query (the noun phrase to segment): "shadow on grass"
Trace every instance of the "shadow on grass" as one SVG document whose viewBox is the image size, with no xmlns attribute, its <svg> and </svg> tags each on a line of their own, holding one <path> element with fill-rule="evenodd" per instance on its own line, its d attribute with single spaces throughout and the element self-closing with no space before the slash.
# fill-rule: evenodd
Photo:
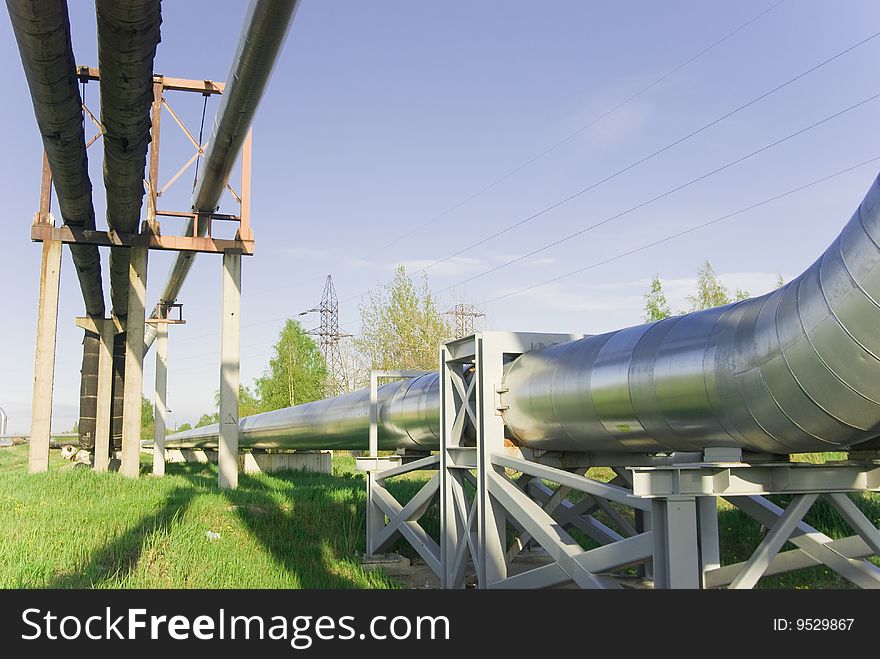
<svg viewBox="0 0 880 659">
<path fill-rule="evenodd" d="M 220 491 L 238 518 L 251 534 L 284 570 L 294 576 L 301 588 L 337 589 L 388 586 L 389 582 L 379 575 L 360 571 L 358 555 L 364 552 L 365 512 L 365 486 L 362 478 L 351 476 L 343 477 L 299 471 L 287 471 L 255 476 L 240 473 L 237 489 Z M 217 491 L 217 471 L 215 465 L 184 464 L 175 466 L 175 471 L 198 486 Z"/>
<path fill-rule="evenodd" d="M 135 526 L 122 534 L 96 552 L 88 563 L 73 573 L 60 575 L 47 584 L 45 588 L 89 588 L 98 586 L 107 581 L 122 581 L 133 572 L 151 536 L 167 528 L 185 513 L 198 491 L 185 487 L 177 487 L 169 493 L 161 509 L 157 512 L 145 517 Z"/>
</svg>

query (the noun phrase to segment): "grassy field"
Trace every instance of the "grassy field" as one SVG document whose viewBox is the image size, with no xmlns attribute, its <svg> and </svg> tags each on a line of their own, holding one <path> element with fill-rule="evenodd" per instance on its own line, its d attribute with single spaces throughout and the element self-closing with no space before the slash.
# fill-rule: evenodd
<svg viewBox="0 0 880 659">
<path fill-rule="evenodd" d="M 292 472 L 270 475 L 242 476 L 238 491 L 218 492 L 215 465 L 168 465 L 168 475 L 161 480 L 147 476 L 135 481 L 112 474 L 96 474 L 87 469 L 74 469 L 53 450 L 48 474 L 26 475 L 27 446 L 0 449 L 0 587 L 54 588 L 392 588 L 398 585 L 379 573 L 361 570 L 359 556 L 364 552 L 365 492 L 363 476 L 353 471 L 353 458 L 335 455 L 333 476 Z M 724 564 L 745 560 L 761 538 L 762 528 L 722 501 L 719 519 Z M 847 583 L 823 567 L 761 580 L 760 587 L 847 587 Z M 834 538 L 851 534 L 831 507 L 821 501 L 809 514 L 806 521 Z M 389 487 L 404 502 L 431 476 L 426 471 L 395 478 Z M 857 496 L 857 502 L 871 519 L 880 521 L 880 495 Z M 423 522 L 432 535 L 438 527 L 436 506 Z M 411 557 L 415 553 L 402 540 L 394 550 Z M 589 475 L 606 480 L 611 472 L 596 470 Z"/>
</svg>

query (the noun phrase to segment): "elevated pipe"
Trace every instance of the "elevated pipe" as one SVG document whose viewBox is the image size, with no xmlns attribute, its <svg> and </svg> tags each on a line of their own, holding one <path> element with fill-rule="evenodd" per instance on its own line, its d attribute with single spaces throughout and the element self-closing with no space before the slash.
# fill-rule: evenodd
<svg viewBox="0 0 880 659">
<path fill-rule="evenodd" d="M 95 214 L 92 199 L 92 187 L 89 177 L 83 125 L 82 103 L 75 71 L 67 6 L 65 0 L 5 0 L 19 50 L 42 142 L 53 177 L 53 183 L 64 224 L 81 229 L 95 230 Z M 70 248 L 88 316 L 103 317 L 105 311 L 98 246 L 71 244 Z"/>
<path fill-rule="evenodd" d="M 107 200 L 107 223 L 109 228 L 124 233 L 132 233 L 138 230 L 143 199 L 147 148 L 150 141 L 153 64 L 157 46 L 160 40 L 161 11 L 160 0 L 96 0 L 97 27 L 101 98 L 101 122 L 105 130 L 103 138 L 104 156 L 103 176 Z M 110 250 L 110 294 L 113 312 L 119 319 L 127 315 L 129 279 L 130 248 L 113 246 Z"/>
<path fill-rule="evenodd" d="M 863 201 L 832 245 L 803 274 L 772 293 L 736 303 L 577 340 L 521 355 L 508 366 L 501 388 L 504 422 L 515 441 L 532 449 L 624 453 L 658 453 L 728 447 L 773 454 L 839 450 L 858 445 L 876 447 L 880 428 L 880 243 L 880 181 L 876 178 Z M 241 447 L 298 449 L 363 449 L 368 442 L 369 392 L 364 390 L 324 400 L 241 419 Z M 412 380 L 387 384 L 379 389 L 379 448 L 386 449 L 412 447 L 439 448 L 439 377 L 434 374 Z M 216 446 L 217 425 L 171 435 L 168 447 Z"/>
<path fill-rule="evenodd" d="M 239 152 L 246 137 L 299 4 L 298 0 L 251 0 L 218 111 L 215 118 L 203 168 L 197 181 L 193 197 L 192 210 L 199 212 L 211 212 L 215 211 Z M 194 263 L 195 253 L 181 252 L 176 258 L 159 299 L 159 303 L 174 303 Z M 145 351 L 149 349 L 156 336 L 155 326 L 150 324 L 145 335 Z M 183 234 L 192 236 L 193 228 L 190 220 Z M 206 223 L 200 223 L 199 236 L 207 233 Z"/>
</svg>

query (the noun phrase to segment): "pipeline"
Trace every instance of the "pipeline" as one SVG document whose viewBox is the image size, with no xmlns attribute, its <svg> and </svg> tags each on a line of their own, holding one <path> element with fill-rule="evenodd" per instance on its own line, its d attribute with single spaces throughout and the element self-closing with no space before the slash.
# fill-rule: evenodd
<svg viewBox="0 0 880 659">
<path fill-rule="evenodd" d="M 197 181 L 192 202 L 193 212 L 215 212 L 233 166 L 253 121 L 257 109 L 299 4 L 298 0 L 252 0 L 245 21 L 218 111 L 215 118 L 203 168 Z M 174 303 L 195 260 L 194 252 L 182 252 L 177 255 L 159 299 L 159 303 Z M 145 352 L 149 349 L 156 336 L 156 327 L 149 323 L 145 333 Z M 207 227 L 206 223 L 200 223 L 198 235 L 205 235 Z M 183 235 L 192 235 L 193 228 L 190 220 Z"/>
<path fill-rule="evenodd" d="M 64 224 L 81 229 L 95 230 L 95 214 L 92 199 L 92 188 L 89 176 L 82 116 L 82 102 L 76 78 L 67 7 L 65 0 L 7 0 L 6 4 L 19 50 L 45 152 L 53 175 L 53 183 Z M 78 276 L 87 315 L 103 318 L 105 310 L 98 247 L 93 245 L 70 245 L 71 252 Z"/>
<path fill-rule="evenodd" d="M 150 141 L 153 64 L 157 46 L 160 40 L 161 11 L 160 0 L 96 0 L 96 6 L 101 98 L 101 122 L 103 126 L 104 166 L 103 173 L 107 202 L 107 224 L 110 229 L 123 233 L 132 233 L 138 230 L 144 192 L 144 178 L 147 148 Z M 129 278 L 130 248 L 112 246 L 109 259 L 111 304 L 115 315 L 124 319 L 127 313 Z"/>
<path fill-rule="evenodd" d="M 880 433 L 880 273 L 880 179 L 875 179 L 860 206 L 829 248 L 803 274 L 777 290 L 757 298 L 569 342 L 523 354 L 508 365 L 500 388 L 504 422 L 511 441 L 538 450 L 627 453 L 661 453 L 727 446 L 760 453 L 783 454 L 877 446 Z M 363 449 L 367 444 L 370 394 L 365 390 L 246 418 L 239 421 L 242 447 L 301 449 Z M 439 448 L 439 387 L 437 374 L 379 387 L 379 446 L 384 449 L 414 447 Z M 216 446 L 218 427 L 214 425 L 170 436 L 168 446 Z"/>
</svg>

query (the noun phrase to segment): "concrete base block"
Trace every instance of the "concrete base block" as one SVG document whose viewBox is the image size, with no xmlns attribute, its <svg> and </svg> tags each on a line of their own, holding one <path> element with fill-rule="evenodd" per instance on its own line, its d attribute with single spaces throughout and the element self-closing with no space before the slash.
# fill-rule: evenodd
<svg viewBox="0 0 880 659">
<path fill-rule="evenodd" d="M 299 470 L 317 473 L 332 474 L 332 453 L 328 451 L 299 451 L 295 452 L 272 453 L 254 452 L 240 453 L 238 457 L 239 467 L 245 474 L 272 473 L 287 470 Z M 192 449 L 166 449 L 166 463 L 218 463 L 218 452 L 214 450 Z"/>
<path fill-rule="evenodd" d="M 362 561 L 362 568 L 365 570 L 380 570 L 390 576 L 408 576 L 412 571 L 411 561 L 407 558 L 393 553 L 391 554 L 383 554 L 372 556 L 365 556 Z"/>
</svg>

